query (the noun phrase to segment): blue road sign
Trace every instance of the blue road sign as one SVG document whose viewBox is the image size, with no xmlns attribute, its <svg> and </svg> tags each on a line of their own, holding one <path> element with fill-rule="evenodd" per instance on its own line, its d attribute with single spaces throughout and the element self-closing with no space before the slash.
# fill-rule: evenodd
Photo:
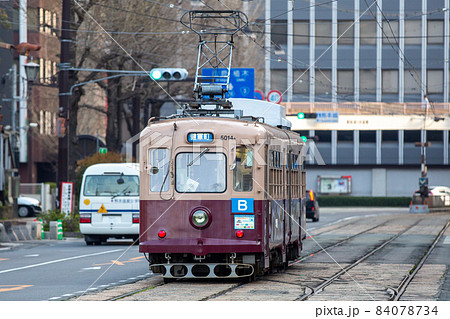
<svg viewBox="0 0 450 319">
<path fill-rule="evenodd" d="M 427 186 L 428 184 L 428 178 L 424 177 L 420 177 L 419 180 L 419 186 Z"/>
<path fill-rule="evenodd" d="M 255 99 L 255 73 L 253 68 L 231 68 L 230 73 L 229 91 L 226 96 L 228 98 L 244 98 Z M 203 68 L 202 71 L 202 76 L 213 76 L 213 68 Z M 223 68 L 218 68 L 215 75 L 226 76 L 227 74 L 227 69 Z M 220 79 L 217 83 L 226 83 L 226 79 Z"/>
<path fill-rule="evenodd" d="M 337 112 L 330 112 L 324 111 L 326 112 L 316 112 L 317 116 L 316 118 L 316 122 L 322 122 L 329 123 L 333 122 L 337 123 L 339 118 L 339 113 Z"/>
</svg>

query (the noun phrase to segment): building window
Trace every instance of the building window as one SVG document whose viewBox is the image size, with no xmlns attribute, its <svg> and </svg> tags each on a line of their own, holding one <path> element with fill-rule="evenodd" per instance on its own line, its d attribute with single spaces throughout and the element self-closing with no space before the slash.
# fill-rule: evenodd
<svg viewBox="0 0 450 319">
<path fill-rule="evenodd" d="M 361 130 L 359 134 L 360 138 L 360 143 L 376 143 L 376 131 L 372 130 L 369 131 Z"/>
<path fill-rule="evenodd" d="M 58 29 L 58 22 L 57 13 L 54 13 L 48 10 L 41 8 L 40 7 L 38 11 L 39 17 L 39 31 L 47 34 L 57 36 L 56 30 Z"/>
<path fill-rule="evenodd" d="M 383 93 L 388 93 L 386 94 L 393 93 L 398 93 L 398 70 L 383 70 L 382 73 L 382 87 Z"/>
<path fill-rule="evenodd" d="M 363 94 L 375 94 L 376 92 L 376 70 L 360 70 L 360 93 Z"/>
<path fill-rule="evenodd" d="M 271 72 L 271 87 L 272 89 L 276 89 L 282 92 L 282 93 L 286 91 L 287 89 L 287 71 L 285 70 L 276 70 L 272 69 Z"/>
<path fill-rule="evenodd" d="M 338 39 L 339 37 L 338 44 L 341 45 L 352 45 L 354 42 L 354 32 L 353 21 L 338 21 Z"/>
<path fill-rule="evenodd" d="M 328 45 L 332 44 L 332 24 L 330 20 L 316 20 L 315 23 L 315 27 L 316 35 L 315 33 L 316 40 L 316 44 L 319 45 Z"/>
<path fill-rule="evenodd" d="M 421 79 L 419 79 L 417 74 L 421 71 L 419 70 L 416 71 L 412 70 L 405 70 L 404 73 L 404 93 L 407 94 L 419 94 L 421 91 L 420 82 L 421 84 Z"/>
<path fill-rule="evenodd" d="M 438 94 L 443 93 L 444 74 L 443 70 L 427 70 L 427 89 L 428 93 L 432 94 L 434 93 Z"/>
<path fill-rule="evenodd" d="M 316 135 L 318 139 L 318 143 L 328 142 L 329 144 L 331 141 L 331 131 L 320 130 L 316 130 L 315 133 L 315 137 Z"/>
<path fill-rule="evenodd" d="M 337 77 L 338 84 L 337 89 L 337 93 L 340 94 L 353 94 L 354 92 L 354 74 L 353 70 L 338 70 Z"/>
<path fill-rule="evenodd" d="M 331 70 L 325 70 L 318 69 L 315 73 L 315 93 L 318 94 L 330 94 L 332 85 L 331 84 Z"/>
<path fill-rule="evenodd" d="M 295 70 L 293 74 L 293 82 L 294 80 L 293 90 L 294 94 L 308 94 L 309 92 L 309 71 L 301 70 Z"/>
<path fill-rule="evenodd" d="M 443 141 L 443 131 L 433 130 L 428 130 L 426 131 L 427 141 L 439 142 L 442 143 Z"/>
<path fill-rule="evenodd" d="M 383 40 L 383 44 L 389 44 L 396 45 L 397 42 L 398 44 L 398 21 L 392 21 L 386 22 L 388 21 L 383 21 L 383 35 L 382 33 Z"/>
<path fill-rule="evenodd" d="M 52 112 L 41 110 L 39 112 L 39 120 L 38 118 L 39 124 L 39 133 L 43 135 L 53 135 L 56 131 L 56 114 Z"/>
<path fill-rule="evenodd" d="M 421 44 L 421 36 L 422 38 L 421 29 L 421 21 L 419 20 L 405 20 L 405 44 L 408 45 Z"/>
<path fill-rule="evenodd" d="M 375 21 L 369 20 L 361 20 L 360 23 L 360 44 L 362 45 L 366 44 L 367 45 L 372 45 L 376 44 L 376 31 L 377 25 Z"/>
<path fill-rule="evenodd" d="M 349 130 L 345 131 L 337 131 L 337 138 L 338 142 L 353 142 L 353 138 L 354 132 L 353 130 Z"/>
<path fill-rule="evenodd" d="M 294 31 L 293 43 L 296 44 L 309 44 L 309 21 L 294 21 L 293 29 Z"/>
<path fill-rule="evenodd" d="M 279 44 L 286 44 L 287 42 L 287 24 L 285 20 L 279 20 L 272 24 L 271 29 L 271 40 L 276 43 Z"/>
<path fill-rule="evenodd" d="M 404 142 L 407 143 L 411 143 L 420 142 L 421 140 L 421 131 L 419 130 L 405 130 L 404 133 Z"/>
<path fill-rule="evenodd" d="M 430 44 L 443 44 L 444 40 L 444 21 L 440 20 L 428 20 L 427 23 L 427 35 L 428 35 L 427 39 L 427 43 Z"/>
<path fill-rule="evenodd" d="M 394 142 L 398 143 L 398 131 L 396 130 L 383 130 L 382 133 L 382 142 Z"/>
</svg>

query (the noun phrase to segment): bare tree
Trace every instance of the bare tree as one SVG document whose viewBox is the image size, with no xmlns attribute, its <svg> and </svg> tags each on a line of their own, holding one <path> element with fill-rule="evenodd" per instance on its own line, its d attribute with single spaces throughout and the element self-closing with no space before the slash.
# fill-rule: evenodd
<svg viewBox="0 0 450 319">
<path fill-rule="evenodd" d="M 179 1 L 173 5 L 168 2 L 156 2 L 132 0 L 120 0 L 112 2 L 105 0 L 83 1 L 84 11 L 79 8 L 75 11 L 77 16 L 76 51 L 77 66 L 84 68 L 94 68 L 110 70 L 125 70 L 148 71 L 156 67 L 185 67 L 191 75 L 195 74 L 197 53 L 198 37 L 179 23 L 180 16 L 187 10 L 191 9 L 190 1 Z M 123 135 L 136 133 L 132 118 L 147 106 L 148 101 L 152 105 L 147 116 L 158 116 L 163 101 L 180 96 L 192 98 L 193 83 L 170 83 L 170 93 L 167 83 L 155 83 L 147 77 L 121 76 L 95 83 L 104 91 L 107 104 L 101 94 L 88 94 L 81 104 L 107 118 L 105 131 L 107 148 L 113 151 L 121 151 Z M 235 36 L 235 49 L 233 67 L 262 67 L 262 49 L 247 35 Z M 206 5 L 202 9 L 218 9 L 222 10 L 241 9 L 242 2 L 237 0 L 221 1 L 218 6 L 216 1 L 205 1 Z M 88 81 L 113 75 L 113 73 L 83 72 L 76 72 L 77 81 Z M 87 92 L 81 87 L 74 91 L 73 102 L 79 103 L 81 96 Z M 255 20 L 259 15 L 259 3 L 250 8 L 250 19 Z M 84 122 L 84 110 L 77 119 Z M 74 116 L 78 115 L 78 105 L 73 108 Z M 148 118 L 143 118 L 141 124 L 146 122 Z M 71 119 L 71 131 L 73 123 Z"/>
</svg>

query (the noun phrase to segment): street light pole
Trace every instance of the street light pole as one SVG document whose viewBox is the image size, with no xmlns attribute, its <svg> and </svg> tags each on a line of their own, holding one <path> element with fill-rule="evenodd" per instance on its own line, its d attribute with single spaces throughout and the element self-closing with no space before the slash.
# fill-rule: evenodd
<svg viewBox="0 0 450 319">
<path fill-rule="evenodd" d="M 61 183 L 67 181 L 68 181 L 68 155 L 69 129 L 68 131 L 69 119 L 68 108 L 70 96 L 62 93 L 67 93 L 70 87 L 69 80 L 69 70 L 66 68 L 61 68 L 59 72 L 59 119 L 58 123 L 65 128 L 60 127 L 60 134 L 58 140 L 58 171 L 57 175 L 58 197 L 60 201 L 61 187 Z M 71 40 L 70 27 L 71 14 L 70 12 L 71 0 L 62 0 L 62 10 L 61 41 L 60 64 L 63 65 L 70 63 L 69 45 Z"/>
</svg>

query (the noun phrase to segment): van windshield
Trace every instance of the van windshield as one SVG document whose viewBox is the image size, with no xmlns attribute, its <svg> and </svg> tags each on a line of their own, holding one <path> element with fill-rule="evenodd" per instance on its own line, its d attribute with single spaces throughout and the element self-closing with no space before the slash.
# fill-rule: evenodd
<svg viewBox="0 0 450 319">
<path fill-rule="evenodd" d="M 84 196 L 139 196 L 139 177 L 136 175 L 89 175 L 85 177 L 84 192 Z"/>
</svg>

